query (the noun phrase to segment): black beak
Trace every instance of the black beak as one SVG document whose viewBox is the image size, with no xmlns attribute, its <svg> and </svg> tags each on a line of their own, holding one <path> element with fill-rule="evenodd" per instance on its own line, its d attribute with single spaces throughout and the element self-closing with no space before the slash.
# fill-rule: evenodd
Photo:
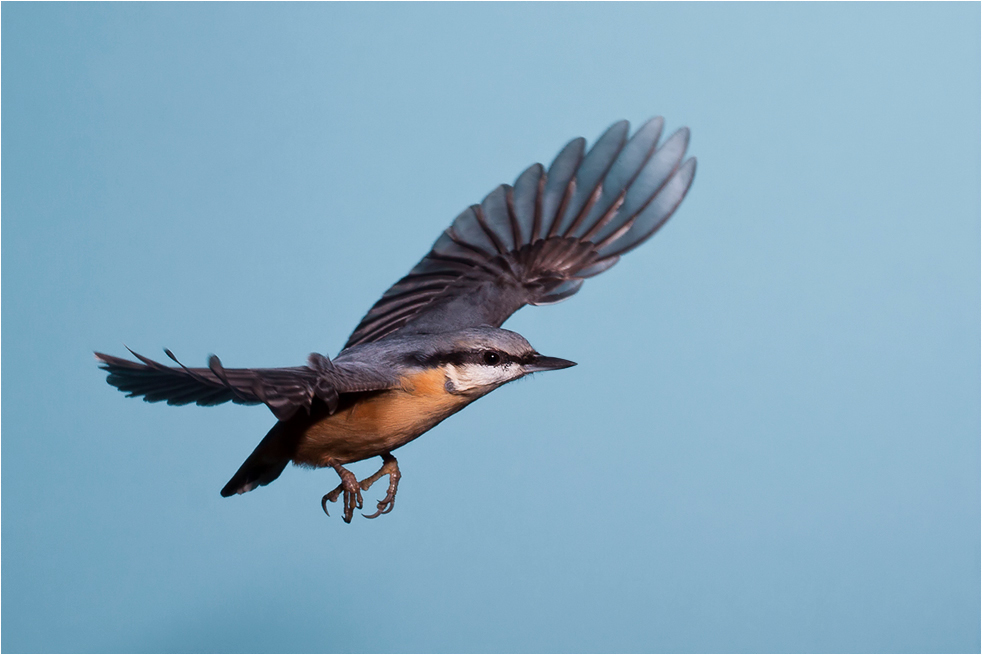
<svg viewBox="0 0 982 655">
<path fill-rule="evenodd" d="M 526 372 L 536 372 L 556 370 L 568 368 L 576 365 L 576 363 L 571 361 L 559 358 L 543 356 L 536 353 L 530 362 L 524 365 Z"/>
</svg>

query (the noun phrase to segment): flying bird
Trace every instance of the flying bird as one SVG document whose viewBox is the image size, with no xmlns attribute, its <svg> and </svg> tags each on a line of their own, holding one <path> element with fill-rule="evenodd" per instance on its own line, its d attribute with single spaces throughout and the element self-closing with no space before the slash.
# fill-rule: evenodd
<svg viewBox="0 0 982 655">
<path fill-rule="evenodd" d="M 343 521 L 350 522 L 355 510 L 363 507 L 362 493 L 388 475 L 388 492 L 368 519 L 393 510 L 401 473 L 393 452 L 499 386 L 530 374 L 575 366 L 573 361 L 539 354 L 522 335 L 499 327 L 522 306 L 554 304 L 576 294 L 585 280 L 610 268 L 624 254 L 647 240 L 669 219 L 686 194 L 695 176 L 696 158 L 683 161 L 689 140 L 688 128 L 681 128 L 658 145 L 664 121 L 658 116 L 644 123 L 630 138 L 628 121 L 615 122 L 587 151 L 583 137 L 570 140 L 546 170 L 540 163 L 528 167 L 512 185 L 499 185 L 483 201 L 464 210 L 411 271 L 387 290 L 361 321 L 335 359 L 313 352 L 305 366 L 259 369 L 226 369 L 214 354 L 205 368 L 187 368 L 165 349 L 177 366 L 167 366 L 130 351 L 138 362 L 96 352 L 109 384 L 148 402 L 166 401 L 169 405 L 266 404 L 278 421 L 220 492 L 226 498 L 275 481 L 289 462 L 310 467 L 332 467 L 341 483 L 321 499 L 323 510 L 343 496 Z M 360 482 L 344 465 L 381 456 L 381 469 Z"/>
</svg>

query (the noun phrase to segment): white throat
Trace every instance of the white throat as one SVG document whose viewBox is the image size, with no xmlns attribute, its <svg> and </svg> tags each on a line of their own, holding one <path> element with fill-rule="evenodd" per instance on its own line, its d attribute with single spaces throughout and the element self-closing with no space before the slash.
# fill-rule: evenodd
<svg viewBox="0 0 982 655">
<path fill-rule="evenodd" d="M 492 366 L 473 363 L 468 363 L 459 365 L 449 364 L 442 366 L 453 392 L 465 392 L 479 387 L 498 386 L 521 376 L 522 370 L 520 365 L 512 362 L 504 365 Z"/>
</svg>

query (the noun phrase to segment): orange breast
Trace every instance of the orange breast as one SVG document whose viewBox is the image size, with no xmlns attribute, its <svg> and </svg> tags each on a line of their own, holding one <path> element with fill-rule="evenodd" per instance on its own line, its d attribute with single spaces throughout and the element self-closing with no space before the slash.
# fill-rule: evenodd
<svg viewBox="0 0 982 655">
<path fill-rule="evenodd" d="M 401 387 L 368 397 L 349 408 L 324 418 L 308 427 L 300 441 L 294 459 L 296 463 L 324 467 L 328 459 L 334 459 L 342 464 L 381 455 L 409 442 L 468 404 L 472 399 L 465 396 L 447 393 L 445 386 L 445 375 L 440 369 L 435 369 L 405 377 Z"/>
</svg>

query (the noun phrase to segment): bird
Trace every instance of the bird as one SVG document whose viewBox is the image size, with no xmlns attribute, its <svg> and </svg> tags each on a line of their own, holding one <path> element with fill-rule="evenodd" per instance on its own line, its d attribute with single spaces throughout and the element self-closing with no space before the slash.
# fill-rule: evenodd
<svg viewBox="0 0 982 655">
<path fill-rule="evenodd" d="M 290 462 L 306 467 L 334 469 L 341 482 L 320 500 L 324 512 L 341 497 L 342 519 L 350 524 L 355 511 L 364 509 L 363 493 L 387 475 L 388 491 L 368 519 L 392 512 L 402 474 L 393 452 L 498 387 L 533 373 L 574 367 L 573 361 L 539 354 L 523 336 L 500 326 L 522 306 L 555 304 L 576 294 L 586 279 L 608 270 L 626 253 L 649 239 L 673 215 L 694 181 L 696 158 L 685 158 L 691 132 L 684 126 L 661 141 L 664 119 L 655 116 L 632 133 L 626 119 L 612 124 L 587 151 L 584 137 L 569 140 L 548 168 L 536 163 L 524 170 L 512 185 L 502 184 L 458 215 L 416 267 L 387 290 L 361 320 L 335 359 L 313 352 L 304 366 L 277 368 L 225 368 L 217 356 L 210 355 L 207 368 L 187 368 L 166 348 L 165 354 L 176 366 L 165 365 L 130 350 L 136 361 L 95 352 L 108 383 L 131 397 L 174 405 L 265 404 L 278 420 L 221 491 L 223 498 L 245 493 L 275 481 Z M 359 481 L 345 465 L 379 456 L 383 462 L 376 473 Z"/>
</svg>

